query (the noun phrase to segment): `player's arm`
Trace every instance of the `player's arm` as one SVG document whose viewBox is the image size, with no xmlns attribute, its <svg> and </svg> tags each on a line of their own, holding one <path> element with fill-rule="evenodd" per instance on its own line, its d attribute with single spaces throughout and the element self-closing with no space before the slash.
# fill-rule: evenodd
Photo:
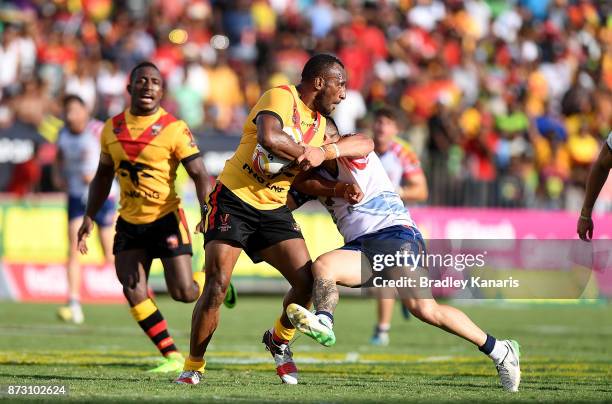
<svg viewBox="0 0 612 404">
<path fill-rule="evenodd" d="M 328 143 L 318 148 L 314 148 L 306 149 L 304 153 L 296 159 L 301 168 L 305 171 L 318 166 L 324 161 L 332 160 L 340 157 L 357 158 L 361 158 L 367 156 L 370 152 L 374 150 L 374 144 L 373 140 L 366 136 L 361 134 L 354 134 L 350 135 L 345 135 L 336 142 Z"/>
<path fill-rule="evenodd" d="M 114 176 L 114 164 L 110 155 L 101 151 L 97 170 L 89 186 L 87 205 L 86 212 L 78 232 L 78 246 L 79 250 L 82 254 L 86 254 L 88 250 L 86 243 L 86 239 L 91 233 L 93 229 L 93 219 L 108 197 L 111 189 Z"/>
<path fill-rule="evenodd" d="M 195 228 L 196 233 L 204 231 L 204 226 L 207 210 L 207 201 L 206 203 L 207 196 L 211 191 L 211 185 L 209 180 L 209 176 L 202 159 L 199 154 L 183 159 L 182 163 L 188 174 L 194 182 L 196 190 L 196 194 L 200 205 L 201 216 L 201 220 Z"/>
<path fill-rule="evenodd" d="M 343 198 L 353 205 L 361 201 L 363 197 L 363 193 L 357 184 L 332 181 L 326 179 L 311 171 L 303 172 L 297 175 L 291 187 L 302 194 L 314 196 L 331 197 L 336 197 Z"/>
<path fill-rule="evenodd" d="M 330 143 L 323 146 L 326 152 L 325 156 L 325 160 L 341 157 L 356 158 L 364 157 L 374 150 L 374 143 L 371 138 L 362 134 L 352 134 L 350 135 L 345 135 L 335 143 Z M 331 156 L 333 151 L 333 157 Z"/>
<path fill-rule="evenodd" d="M 587 180 L 585 196 L 577 226 L 577 233 L 582 240 L 588 241 L 592 238 L 594 226 L 591 218 L 593 207 L 601 190 L 607 179 L 610 169 L 612 169 L 612 151 L 609 144 L 604 144 L 597 159 L 592 167 Z"/>
<path fill-rule="evenodd" d="M 188 174 L 194 182 L 196 188 L 196 192 L 200 206 L 201 216 L 201 220 L 196 226 L 196 233 L 203 232 L 207 209 L 206 199 L 211 190 L 210 185 L 209 176 L 203 162 L 202 155 L 190 130 L 184 121 L 178 121 L 174 127 L 175 139 L 174 137 L 173 153 L 174 157 L 182 163 Z"/>
<path fill-rule="evenodd" d="M 304 145 L 299 145 L 282 130 L 282 124 L 279 117 L 272 113 L 266 113 L 269 111 L 263 111 L 257 115 L 256 121 L 257 131 L 257 137 L 258 143 L 262 145 L 265 149 L 278 156 L 285 159 L 293 160 L 303 154 L 306 149 Z"/>
<path fill-rule="evenodd" d="M 425 175 L 422 171 L 418 171 L 404 177 L 404 181 L 399 190 L 398 193 L 403 202 L 422 202 L 427 200 L 428 196 L 428 187 Z"/>
</svg>

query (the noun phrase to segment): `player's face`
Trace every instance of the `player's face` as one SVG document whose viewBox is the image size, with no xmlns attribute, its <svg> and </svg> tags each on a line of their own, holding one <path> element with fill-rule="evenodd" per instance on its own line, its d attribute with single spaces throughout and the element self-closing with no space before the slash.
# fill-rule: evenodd
<svg viewBox="0 0 612 404">
<path fill-rule="evenodd" d="M 334 65 L 322 78 L 322 87 L 315 98 L 315 108 L 324 115 L 328 115 L 332 113 L 337 105 L 346 98 L 346 74 L 343 68 L 338 65 Z"/>
<path fill-rule="evenodd" d="M 137 115 L 151 115 L 158 111 L 163 93 L 163 80 L 158 70 L 150 66 L 146 66 L 139 69 L 135 72 L 133 80 L 128 87 L 128 91 L 131 96 L 131 111 Z"/>
<path fill-rule="evenodd" d="M 390 141 L 397 133 L 397 126 L 394 120 L 384 116 L 380 116 L 375 119 L 373 128 L 374 134 L 374 141 L 378 144 L 385 144 Z"/>
<path fill-rule="evenodd" d="M 87 108 L 78 101 L 72 101 L 67 104 L 65 112 L 66 125 L 70 132 L 74 134 L 78 134 L 82 133 L 85 129 L 89 120 L 89 114 Z"/>
</svg>

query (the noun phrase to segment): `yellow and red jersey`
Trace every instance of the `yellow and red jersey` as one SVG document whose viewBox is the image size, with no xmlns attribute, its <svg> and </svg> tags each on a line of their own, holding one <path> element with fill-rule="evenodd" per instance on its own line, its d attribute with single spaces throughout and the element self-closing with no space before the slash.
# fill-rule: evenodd
<svg viewBox="0 0 612 404">
<path fill-rule="evenodd" d="M 284 172 L 272 178 L 260 175 L 253 167 L 252 157 L 257 143 L 257 134 L 256 119 L 259 114 L 272 114 L 280 120 L 285 131 L 299 132 L 304 143 L 317 147 L 323 144 L 326 120 L 320 113 L 313 111 L 302 102 L 295 86 L 279 86 L 265 92 L 250 112 L 244 126 L 241 141 L 234 155 L 226 163 L 224 168 L 219 177 L 220 181 L 239 198 L 257 209 L 264 210 L 272 210 L 285 205 L 288 191 L 297 171 Z"/>
<path fill-rule="evenodd" d="M 155 114 L 148 116 L 134 116 L 128 110 L 106 121 L 101 136 L 101 151 L 110 155 L 114 163 L 114 168 L 121 188 L 119 214 L 127 222 L 136 224 L 150 223 L 167 214 L 178 209 L 180 200 L 175 191 L 174 185 L 177 167 L 182 160 L 199 156 L 200 152 L 187 125 L 182 120 L 178 120 L 161 108 Z"/>
</svg>

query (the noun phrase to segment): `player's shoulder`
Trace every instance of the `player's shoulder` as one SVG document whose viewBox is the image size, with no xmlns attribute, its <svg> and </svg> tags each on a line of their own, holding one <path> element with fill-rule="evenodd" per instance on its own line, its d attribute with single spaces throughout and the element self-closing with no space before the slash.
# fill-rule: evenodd
<svg viewBox="0 0 612 404">
<path fill-rule="evenodd" d="M 289 96 L 293 97 L 293 91 L 294 87 L 295 86 L 291 85 L 286 84 L 288 85 L 281 85 L 272 87 L 265 91 L 264 94 L 268 93 L 271 94 L 277 94 Z"/>
<path fill-rule="evenodd" d="M 279 86 L 273 87 L 267 90 L 262 94 L 261 99 L 267 99 L 280 102 L 287 102 L 293 100 L 294 96 L 292 88 L 294 86 L 286 85 Z"/>
<path fill-rule="evenodd" d="M 390 150 L 400 159 L 409 161 L 415 163 L 419 161 L 418 156 L 410 144 L 410 143 L 396 136 L 392 141 Z"/>
<path fill-rule="evenodd" d="M 108 118 L 108 119 L 104 121 L 100 131 L 100 138 L 103 139 L 107 137 L 115 134 L 114 131 L 114 126 L 112 118 Z"/>
<path fill-rule="evenodd" d="M 187 124 L 184 120 L 175 118 L 174 120 L 168 119 L 166 125 L 165 125 L 167 130 L 172 133 L 175 137 L 181 134 L 184 134 L 190 137 L 193 137 L 191 130 Z"/>
<path fill-rule="evenodd" d="M 120 112 L 122 113 L 117 114 L 106 119 L 103 123 L 101 131 L 101 134 L 104 135 L 108 132 L 112 133 L 115 127 L 115 126 L 119 126 L 123 124 L 124 123 L 126 119 L 125 115 L 125 111 Z"/>
<path fill-rule="evenodd" d="M 412 151 L 412 147 L 411 147 L 410 143 L 403 139 L 398 136 L 395 136 L 391 142 L 392 144 L 397 150 L 406 152 L 407 151 Z"/>
</svg>

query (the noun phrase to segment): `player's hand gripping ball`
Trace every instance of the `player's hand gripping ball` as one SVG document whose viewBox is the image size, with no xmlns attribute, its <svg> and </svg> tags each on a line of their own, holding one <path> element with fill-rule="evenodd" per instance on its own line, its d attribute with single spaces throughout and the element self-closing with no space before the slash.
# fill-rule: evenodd
<svg viewBox="0 0 612 404">
<path fill-rule="evenodd" d="M 294 165 L 294 160 L 290 160 L 277 156 L 266 149 L 262 145 L 258 143 L 254 150 L 252 158 L 253 167 L 260 175 L 269 176 L 277 174 L 281 172 L 289 167 Z M 302 135 L 300 130 L 292 127 L 284 127 L 283 130 L 289 137 L 297 143 L 302 141 Z"/>
</svg>

